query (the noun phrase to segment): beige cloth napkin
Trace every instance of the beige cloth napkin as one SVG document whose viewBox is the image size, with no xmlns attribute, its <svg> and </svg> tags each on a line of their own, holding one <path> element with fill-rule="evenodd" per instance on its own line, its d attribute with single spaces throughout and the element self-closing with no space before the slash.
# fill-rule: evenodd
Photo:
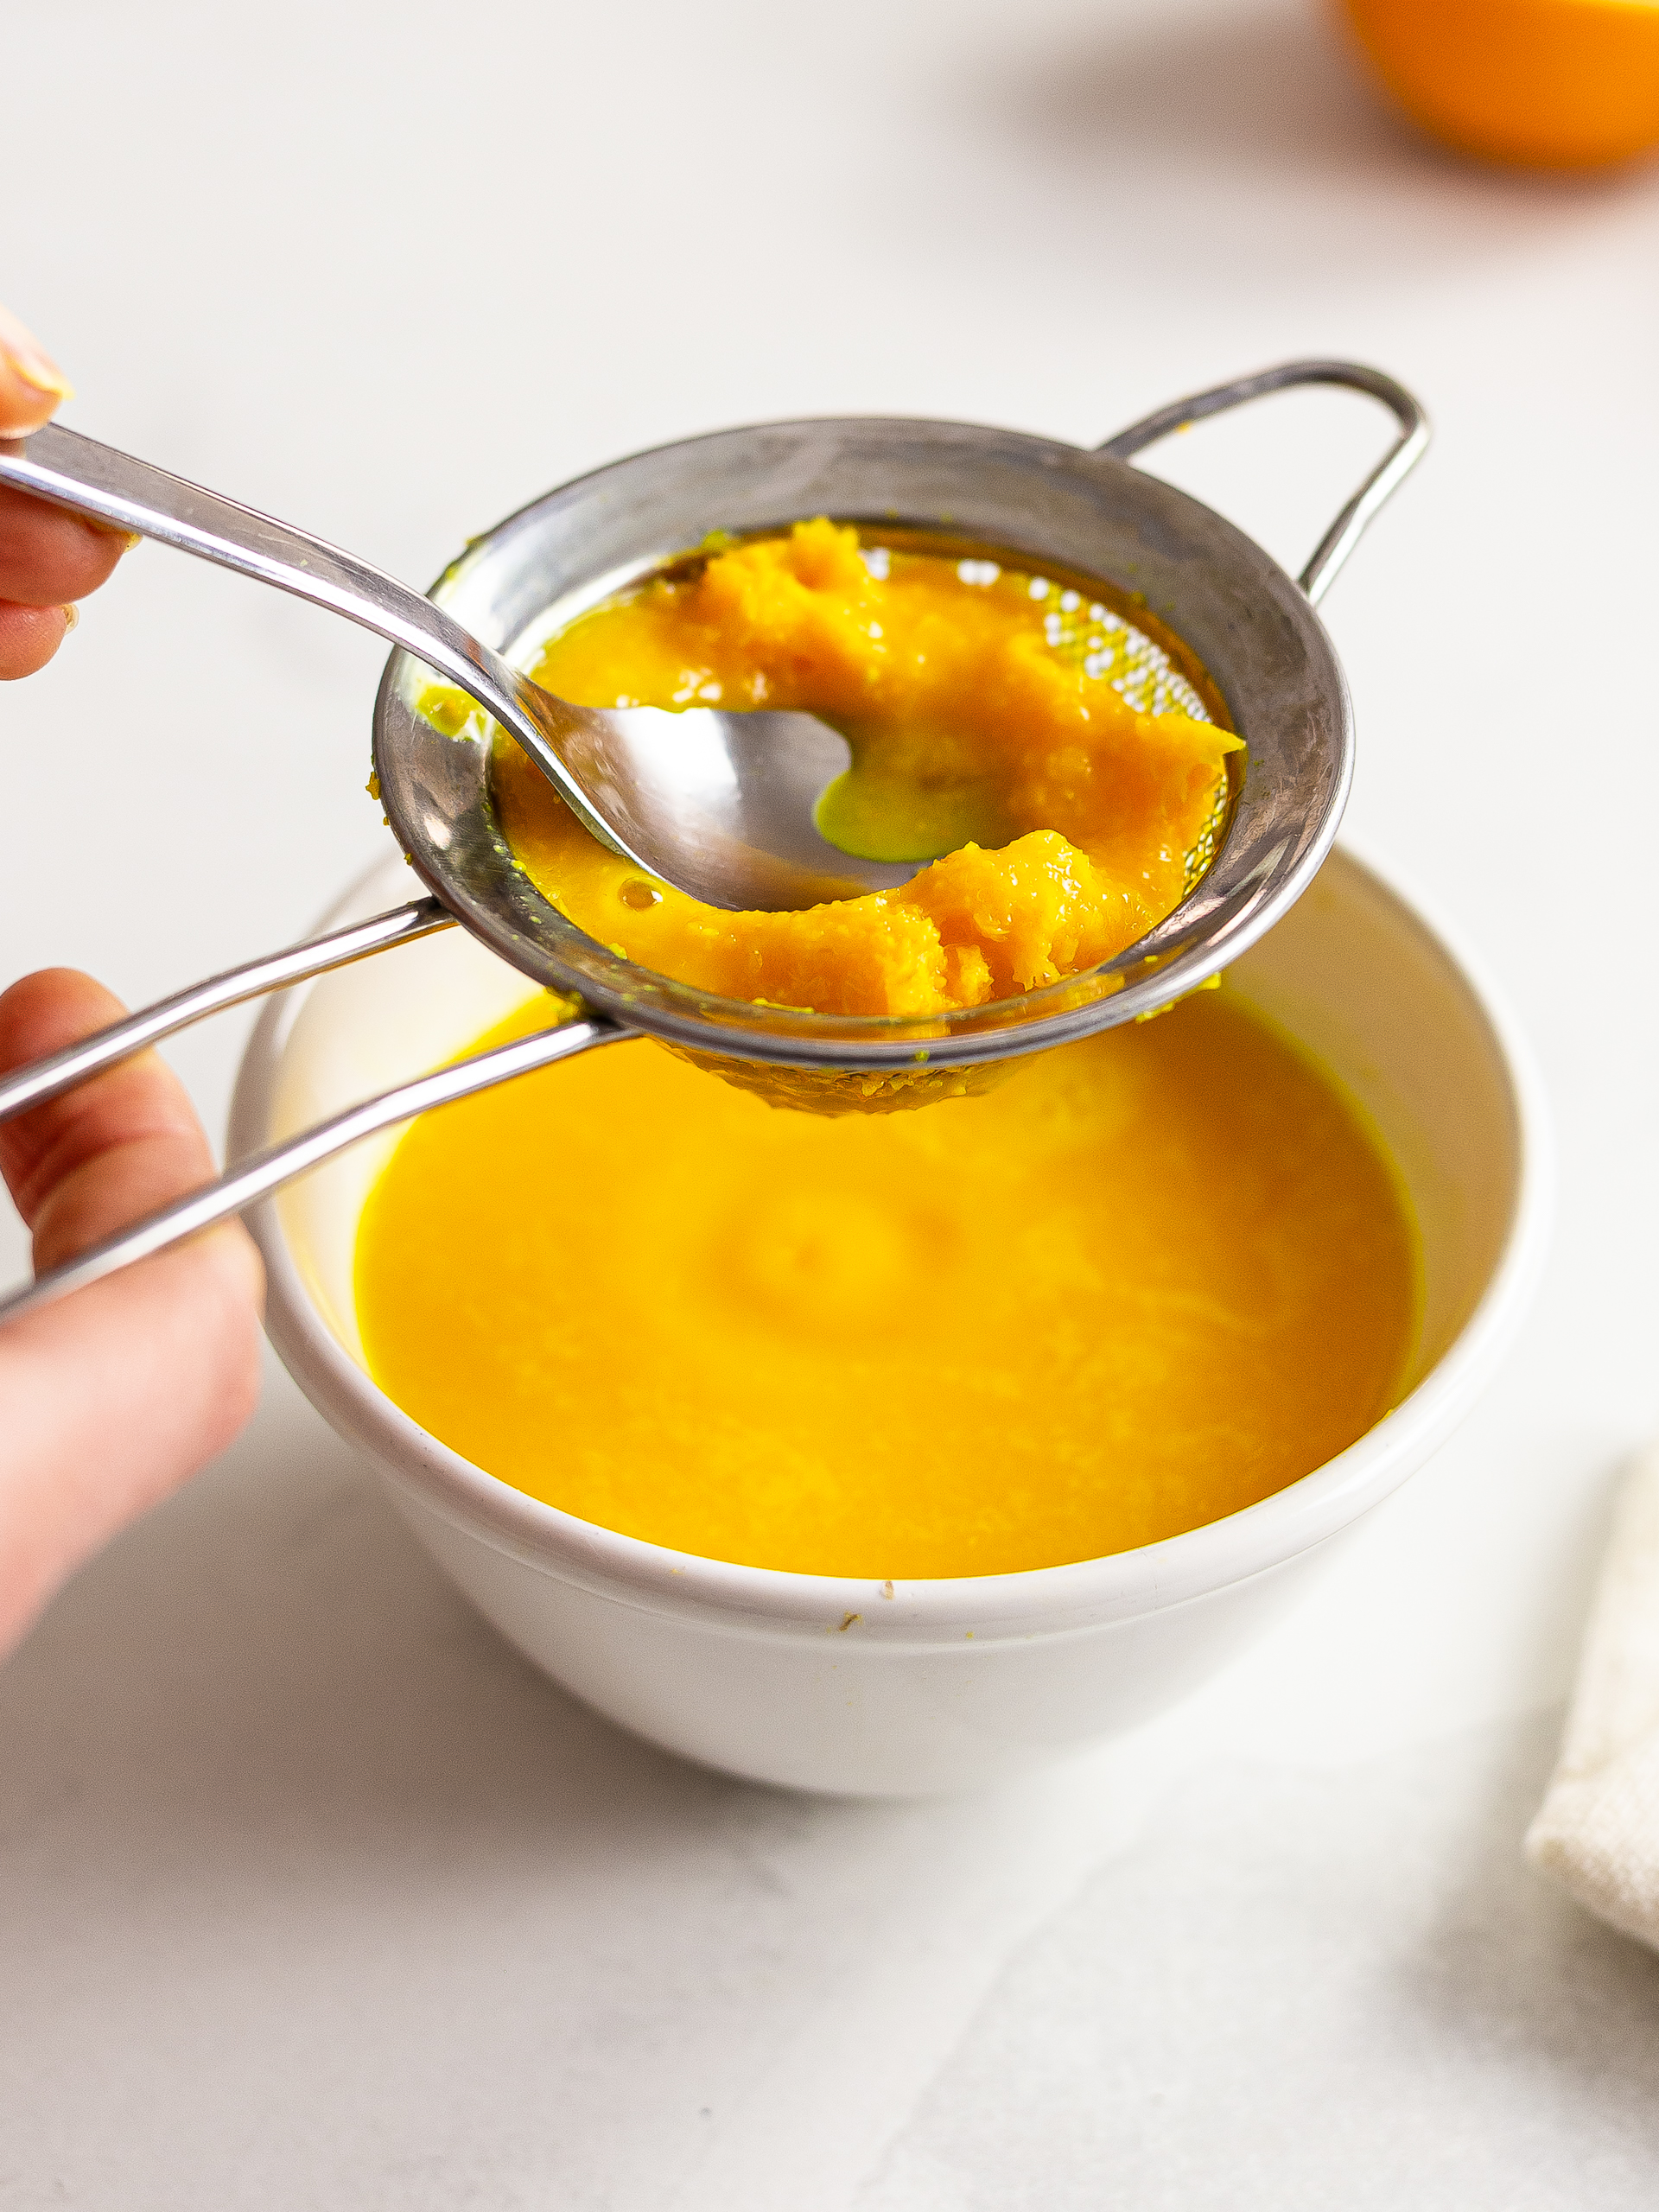
<svg viewBox="0 0 1659 2212">
<path fill-rule="evenodd" d="M 1618 1497 L 1611 1537 L 1597 1586 L 1558 1765 L 1524 1847 L 1532 1863 L 1560 1881 L 1580 1902 L 1622 1930 L 1659 1948 L 1659 1446 L 1651 1446 L 1637 1459 Z"/>
</svg>

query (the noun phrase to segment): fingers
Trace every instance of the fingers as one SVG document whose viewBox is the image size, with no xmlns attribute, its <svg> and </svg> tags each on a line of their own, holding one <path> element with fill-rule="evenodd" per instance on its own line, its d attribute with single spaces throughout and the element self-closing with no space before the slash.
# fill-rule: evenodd
<svg viewBox="0 0 1659 2212">
<path fill-rule="evenodd" d="M 11 489 L 0 486 L 0 681 L 32 675 L 50 659 L 67 632 L 73 604 L 103 584 L 131 541 L 129 537 Z M 0 438 L 24 435 L 44 425 L 60 400 L 72 395 L 67 380 L 23 326 L 0 307 Z"/>
<path fill-rule="evenodd" d="M 16 1636 L 66 1575 L 116 1529 L 197 1470 L 238 1432 L 257 1400 L 262 1271 L 256 1249 L 238 1224 L 227 1224 L 0 1329 L 0 1650 Z M 213 1177 L 213 1161 L 200 1126 L 177 1078 L 151 1053 L 116 1069 L 0 1128 L 0 1167 L 35 1235 L 36 1265 L 44 1268 Z M 57 1049 L 120 1016 L 120 1003 L 87 976 L 59 969 L 29 977 L 0 996 L 0 1071 Z"/>
<path fill-rule="evenodd" d="M 131 541 L 126 533 L 116 531 L 8 486 L 0 486 L 0 600 L 33 607 L 60 606 L 87 595 L 106 581 Z"/>
<path fill-rule="evenodd" d="M 51 658 L 74 620 L 74 604 L 104 583 L 134 539 L 5 486 L 0 486 L 0 681 L 32 675 Z"/>
<path fill-rule="evenodd" d="M 0 1166 L 19 1211 L 34 1232 L 36 1265 L 48 1268 L 214 1173 L 213 1159 L 192 1104 L 182 1086 L 155 1054 L 129 1059 L 32 1112 L 0 1125 Z M 27 976 L 0 996 L 0 1067 L 15 1067 L 43 1057 L 123 1017 L 120 1001 L 90 976 L 57 969 Z"/>
<path fill-rule="evenodd" d="M 0 436 L 22 436 L 44 425 L 60 402 L 73 397 L 73 388 L 28 327 L 0 306 Z"/>
<path fill-rule="evenodd" d="M 48 664 L 73 624 L 74 612 L 72 607 L 35 607 L 9 605 L 0 601 L 0 680 L 13 680 L 31 675 Z"/>
<path fill-rule="evenodd" d="M 107 580 L 131 539 L 5 486 L 0 486 L 0 680 L 32 675 L 50 659 L 73 622 L 72 607 Z"/>
</svg>

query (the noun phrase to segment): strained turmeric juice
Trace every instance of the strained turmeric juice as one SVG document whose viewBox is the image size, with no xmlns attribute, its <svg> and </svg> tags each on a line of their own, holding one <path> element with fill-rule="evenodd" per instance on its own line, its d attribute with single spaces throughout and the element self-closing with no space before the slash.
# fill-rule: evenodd
<svg viewBox="0 0 1659 2212">
<path fill-rule="evenodd" d="M 997 1090 L 908 1115 L 832 1119 L 774 1109 L 644 1040 L 575 1060 L 423 1118 L 405 1135 L 367 1202 L 356 1256 L 359 1318 L 374 1378 L 419 1423 L 481 1468 L 584 1519 L 683 1551 L 772 1568 L 880 1579 L 972 1575 L 1058 1565 L 1151 1542 L 1240 1510 L 1309 1471 L 1360 1436 L 1391 1403 L 1411 1343 L 1416 1304 L 1414 1228 L 1388 1162 L 1334 1083 L 1222 988 L 1164 1015 L 1032 1058 Z M 481 1044 L 546 1024 L 551 1008 L 541 997 Z"/>
</svg>

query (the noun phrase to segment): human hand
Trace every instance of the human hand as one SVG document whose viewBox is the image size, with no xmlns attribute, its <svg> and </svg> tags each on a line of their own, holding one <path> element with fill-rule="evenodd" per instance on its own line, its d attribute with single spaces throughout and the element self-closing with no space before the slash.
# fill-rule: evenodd
<svg viewBox="0 0 1659 2212">
<path fill-rule="evenodd" d="M 180 1484 L 239 1433 L 257 1399 L 263 1268 L 241 1225 L 229 1224 L 0 1327 L 0 1653 L 16 1641 L 61 1581 L 119 1528 Z M 0 1171 L 33 1235 L 35 1268 L 47 1268 L 212 1178 L 215 1168 L 207 1141 L 183 1085 L 154 1053 L 145 1053 L 0 1126 Z M 120 1018 L 125 1008 L 87 976 L 60 969 L 27 976 L 0 995 L 0 1073 L 53 1052 Z"/>
<path fill-rule="evenodd" d="M 0 486 L 0 680 L 31 675 L 50 660 L 74 620 L 74 604 L 106 581 L 130 540 L 118 532 Z M 0 438 L 21 437 L 41 427 L 72 388 L 25 327 L 0 306 Z"/>
<path fill-rule="evenodd" d="M 257 1399 L 262 1268 L 251 1239 L 233 1223 L 0 1327 L 0 1652 L 15 1642 L 60 1582 L 114 1531 L 184 1480 L 238 1432 Z M 0 1127 L 0 1172 L 32 1230 L 36 1268 L 49 1267 L 213 1177 L 212 1154 L 184 1089 L 155 1054 L 145 1054 Z M 64 606 L 105 581 L 120 556 L 124 540 L 21 494 L 0 490 L 0 677 L 26 675 L 49 660 L 67 627 Z M 66 969 L 27 976 L 0 995 L 0 1073 L 52 1052 L 120 1017 L 125 1009 L 92 979 Z M 67 386 L 20 326 L 0 309 L 0 436 L 37 429 Z"/>
</svg>

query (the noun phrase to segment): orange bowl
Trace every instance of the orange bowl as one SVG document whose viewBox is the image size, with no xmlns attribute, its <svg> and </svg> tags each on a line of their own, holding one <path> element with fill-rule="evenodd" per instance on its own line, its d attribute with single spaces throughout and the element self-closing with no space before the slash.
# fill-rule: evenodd
<svg viewBox="0 0 1659 2212">
<path fill-rule="evenodd" d="M 1389 92 L 1421 127 L 1459 149 L 1501 162 L 1564 169 L 1602 167 L 1627 161 L 1659 144 L 1659 0 L 1338 0 L 1340 9 Z"/>
</svg>

